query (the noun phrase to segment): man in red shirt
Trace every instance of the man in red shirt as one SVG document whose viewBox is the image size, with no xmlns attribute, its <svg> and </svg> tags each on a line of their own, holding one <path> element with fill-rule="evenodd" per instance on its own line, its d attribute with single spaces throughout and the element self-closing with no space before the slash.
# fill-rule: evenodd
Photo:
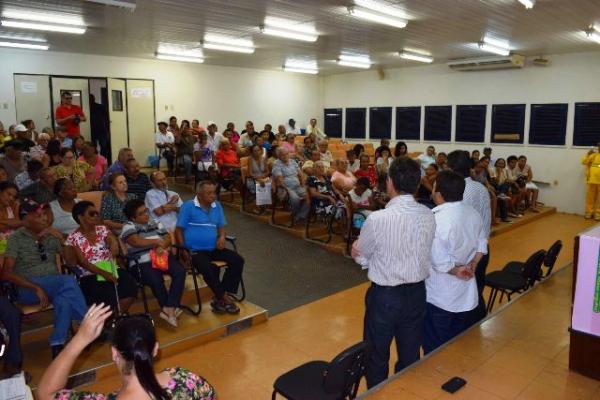
<svg viewBox="0 0 600 400">
<path fill-rule="evenodd" d="M 81 121 L 86 121 L 86 117 L 81 107 L 77 105 L 72 104 L 72 95 L 70 92 L 66 91 L 61 94 L 61 105 L 56 109 L 55 116 L 56 122 L 57 124 L 65 127 L 67 131 L 68 137 L 72 138 L 81 134 L 79 125 Z"/>
</svg>

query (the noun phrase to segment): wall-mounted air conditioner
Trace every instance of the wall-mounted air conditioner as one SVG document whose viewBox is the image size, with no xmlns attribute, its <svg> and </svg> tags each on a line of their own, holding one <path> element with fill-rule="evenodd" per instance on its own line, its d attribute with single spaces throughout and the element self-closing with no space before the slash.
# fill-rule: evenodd
<svg viewBox="0 0 600 400">
<path fill-rule="evenodd" d="M 447 64 L 451 69 L 459 71 L 478 71 L 483 70 L 506 69 L 523 68 L 525 65 L 525 56 L 515 54 L 507 56 L 498 56 L 479 58 L 453 60 L 448 62 Z"/>
</svg>

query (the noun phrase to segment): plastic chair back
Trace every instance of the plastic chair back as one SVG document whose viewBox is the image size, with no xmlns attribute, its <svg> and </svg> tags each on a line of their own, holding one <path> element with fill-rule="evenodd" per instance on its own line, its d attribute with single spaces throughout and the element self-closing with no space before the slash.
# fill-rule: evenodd
<svg viewBox="0 0 600 400">
<path fill-rule="evenodd" d="M 355 398 L 360 381 L 364 374 L 367 354 L 367 346 L 365 342 L 360 342 L 344 350 L 331 361 L 324 375 L 323 388 L 327 393 L 336 394 L 340 398 Z"/>
<path fill-rule="evenodd" d="M 80 200 L 84 200 L 91 201 L 96 209 L 96 210 L 100 212 L 102 200 L 102 197 L 104 193 L 103 191 L 92 191 L 88 192 L 82 192 L 77 194 L 77 196 Z"/>
<path fill-rule="evenodd" d="M 562 248 L 562 241 L 558 240 L 548 249 L 543 263 L 547 270 L 545 276 L 546 278 L 550 275 L 555 264 L 558 256 Z"/>
<path fill-rule="evenodd" d="M 525 263 L 523 267 L 522 274 L 523 278 L 527 281 L 527 288 L 532 287 L 540 275 L 543 262 L 546 255 L 546 250 L 539 250 L 531 255 Z"/>
</svg>

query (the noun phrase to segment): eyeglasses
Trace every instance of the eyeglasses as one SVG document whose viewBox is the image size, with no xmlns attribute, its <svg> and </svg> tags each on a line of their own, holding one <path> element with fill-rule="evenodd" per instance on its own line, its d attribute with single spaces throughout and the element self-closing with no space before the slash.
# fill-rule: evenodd
<svg viewBox="0 0 600 400">
<path fill-rule="evenodd" d="M 37 247 L 40 258 L 41 261 L 44 262 L 48 260 L 48 257 L 46 253 L 46 249 L 43 243 L 41 242 L 37 242 Z"/>
</svg>

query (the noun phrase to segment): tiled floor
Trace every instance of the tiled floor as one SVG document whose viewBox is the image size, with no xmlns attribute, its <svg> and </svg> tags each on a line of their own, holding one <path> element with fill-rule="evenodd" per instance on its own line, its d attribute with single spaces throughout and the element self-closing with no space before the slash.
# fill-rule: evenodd
<svg viewBox="0 0 600 400">
<path fill-rule="evenodd" d="M 566 270 L 509 307 L 503 312 L 405 373 L 368 398 L 381 399 L 526 399 L 585 399 L 600 398 L 599 383 L 567 371 L 570 273 Z M 159 360 L 158 367 L 180 366 L 194 370 L 205 377 L 217 388 L 220 399 L 267 399 L 270 395 L 273 381 L 282 373 L 309 360 L 330 359 L 346 347 L 361 340 L 364 308 L 363 301 L 367 285 L 363 284 L 271 318 L 268 322 L 227 338 L 191 349 L 187 352 Z M 562 239 L 565 247 L 556 265 L 564 265 L 572 260 L 573 236 L 593 224 L 573 215 L 555 214 L 491 239 L 491 270 L 497 269 L 512 259 L 522 260 L 539 248 L 546 248 L 556 239 Z M 453 396 L 445 395 L 438 387 L 455 374 L 464 377 L 470 383 Z M 114 377 L 97 382 L 91 389 L 106 392 L 118 388 L 119 379 Z"/>
</svg>

